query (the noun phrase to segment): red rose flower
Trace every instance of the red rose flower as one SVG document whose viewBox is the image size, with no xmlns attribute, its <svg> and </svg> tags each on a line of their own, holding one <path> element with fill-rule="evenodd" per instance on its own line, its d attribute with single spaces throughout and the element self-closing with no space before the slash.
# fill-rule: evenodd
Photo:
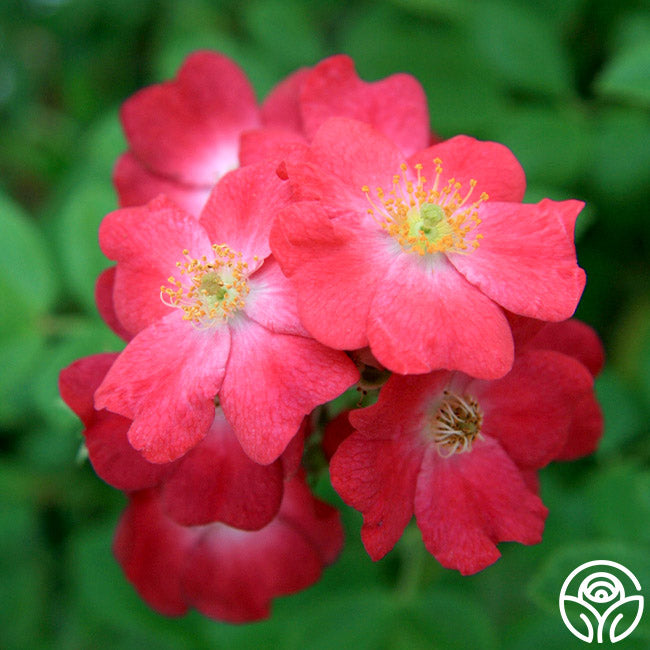
<svg viewBox="0 0 650 650">
<path fill-rule="evenodd" d="M 96 408 L 111 410 L 133 421 L 128 434 L 130 443 L 152 462 L 172 462 L 198 443 L 213 424 L 216 396 L 243 449 L 254 461 L 265 464 L 275 461 L 295 435 L 305 415 L 317 405 L 334 398 L 358 379 L 358 371 L 344 354 L 327 348 L 307 335 L 297 317 L 292 290 L 269 253 L 268 234 L 272 214 L 286 202 L 287 187 L 263 164 L 231 171 L 215 186 L 199 222 L 162 197 L 141 208 L 125 208 L 107 215 L 100 228 L 100 243 L 106 255 L 117 262 L 112 295 L 115 316 L 127 332 L 135 335 L 108 372 L 95 396 Z"/>
<path fill-rule="evenodd" d="M 302 162 L 284 165 L 280 171 L 289 181 L 295 203 L 281 210 L 271 232 L 271 249 L 297 292 L 300 319 L 314 338 L 335 349 L 354 349 L 368 346 L 381 364 L 398 373 L 422 373 L 441 368 L 460 370 L 478 378 L 502 377 L 513 364 L 513 338 L 502 307 L 520 315 L 546 320 L 564 320 L 573 313 L 584 286 L 585 274 L 578 266 L 569 227 L 583 205 L 577 201 L 554 202 L 547 199 L 535 205 L 521 204 L 525 186 L 524 172 L 510 151 L 502 145 L 458 136 L 406 158 L 394 144 L 365 124 L 345 119 L 330 119 L 320 128 Z"/>
<path fill-rule="evenodd" d="M 301 475 L 287 483 L 281 508 L 276 518 L 260 531 L 247 532 L 221 524 L 202 526 L 183 526 L 166 516 L 157 491 L 149 490 L 133 493 L 117 530 L 114 543 L 114 552 L 126 575 L 143 599 L 153 608 L 166 615 L 182 615 L 191 607 L 212 618 L 235 623 L 257 620 L 269 616 L 272 598 L 304 589 L 318 580 L 324 567 L 335 560 L 343 545 L 343 533 L 337 511 L 311 495 Z"/>
<path fill-rule="evenodd" d="M 546 510 L 536 493 L 535 471 L 574 447 L 570 437 L 577 435 L 584 447 L 587 432 L 576 427 L 576 416 L 587 415 L 592 423 L 600 413 L 593 397 L 593 376 L 581 362 L 559 351 L 537 347 L 530 342 L 518 355 L 511 371 L 501 379 L 490 381 L 474 379 L 461 373 L 441 371 L 415 376 L 393 375 L 381 389 L 376 405 L 350 413 L 350 422 L 356 431 L 341 443 L 330 464 L 332 484 L 345 501 L 363 513 L 362 539 L 372 559 L 379 559 L 393 547 L 414 513 L 427 549 L 445 566 L 470 575 L 498 559 L 497 542 L 514 541 L 529 544 L 540 542 Z M 591 429 L 591 445 L 601 434 Z"/>
<path fill-rule="evenodd" d="M 182 525 L 200 525 L 219 521 L 241 529 L 256 530 L 269 523 L 277 514 L 282 498 L 284 480 L 294 475 L 300 462 L 304 438 L 302 429 L 279 460 L 266 466 L 255 463 L 243 452 L 230 426 L 219 408 L 205 438 L 179 460 L 163 464 L 150 463 L 128 443 L 127 433 L 132 421 L 106 410 L 96 411 L 93 405 L 93 395 L 118 354 L 101 354 L 80 359 L 61 371 L 59 385 L 62 398 L 85 424 L 84 437 L 90 461 L 98 475 L 109 484 L 120 490 L 135 491 L 158 486 L 161 504 L 166 514 Z"/>
</svg>

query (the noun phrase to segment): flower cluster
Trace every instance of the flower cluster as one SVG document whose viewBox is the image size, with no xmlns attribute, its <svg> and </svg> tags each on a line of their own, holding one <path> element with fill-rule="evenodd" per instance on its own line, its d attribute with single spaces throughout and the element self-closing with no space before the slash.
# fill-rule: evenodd
<svg viewBox="0 0 650 650">
<path fill-rule="evenodd" d="M 594 451 L 603 423 L 592 383 L 604 360 L 600 342 L 590 327 L 571 319 L 586 280 L 576 261 L 572 229 L 583 204 L 577 201 L 522 203 L 526 183 L 522 168 L 507 147 L 461 135 L 442 141 L 430 130 L 425 94 L 415 79 L 402 73 L 371 83 L 360 80 L 349 57 L 336 56 L 287 77 L 258 107 L 250 83 L 235 64 L 217 53 L 199 52 L 186 59 L 175 80 L 144 89 L 126 101 L 120 114 L 130 148 L 116 163 L 114 179 L 121 207 L 104 218 L 98 236 L 103 253 L 116 264 L 99 275 L 96 301 L 103 319 L 127 343 L 123 351 L 82 358 L 60 372 L 61 397 L 83 422 L 88 457 L 100 478 L 128 495 L 129 504 L 115 533 L 114 552 L 128 579 L 152 608 L 176 616 L 193 607 L 211 617 L 239 623 L 267 616 L 272 598 L 310 586 L 339 553 L 344 539 L 337 511 L 311 494 L 302 460 L 304 445 L 320 443 L 323 467 L 328 461 L 332 484 L 344 500 L 363 514 L 362 540 L 372 559 L 390 552 L 414 514 L 426 548 L 444 565 L 468 575 L 496 561 L 500 541 L 540 542 L 546 511 L 538 495 L 537 470 L 554 460 L 569 460 Z M 361 390 L 366 407 L 340 410 L 342 402 L 352 406 Z"/>
</svg>

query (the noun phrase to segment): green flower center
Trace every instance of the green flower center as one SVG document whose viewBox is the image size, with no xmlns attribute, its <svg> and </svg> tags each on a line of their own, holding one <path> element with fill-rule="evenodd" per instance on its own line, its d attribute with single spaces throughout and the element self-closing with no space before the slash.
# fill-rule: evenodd
<svg viewBox="0 0 650 650">
<path fill-rule="evenodd" d="M 376 200 L 371 197 L 368 185 L 361 188 L 372 207 L 368 211 L 382 228 L 398 242 L 404 251 L 420 255 L 449 252 L 468 253 L 477 248 L 483 235 L 475 231 L 481 222 L 478 213 L 479 206 L 490 197 L 483 192 L 476 201 L 469 203 L 478 181 L 470 179 L 470 188 L 464 196 L 461 192 L 462 185 L 453 178 L 449 179 L 446 186 L 439 188 L 442 171 L 441 159 L 435 158 L 436 177 L 431 187 L 427 187 L 427 179 L 421 175 L 422 164 L 416 164 L 417 178 L 415 184 L 406 177 L 407 165 L 401 164 L 402 174 L 393 176 L 393 188 L 386 193 L 381 187 L 376 188 Z"/>
<path fill-rule="evenodd" d="M 181 309 L 184 313 L 182 318 L 199 327 L 210 327 L 225 321 L 244 307 L 246 295 L 250 292 L 247 280 L 248 272 L 248 264 L 241 259 L 241 253 L 232 252 L 226 245 L 215 245 L 211 246 L 216 256 L 210 262 L 205 255 L 199 259 L 191 258 L 187 249 L 183 250 L 185 260 L 176 264 L 182 280 L 172 276 L 168 277 L 169 286 L 161 285 L 161 300 L 168 306 Z"/>
</svg>

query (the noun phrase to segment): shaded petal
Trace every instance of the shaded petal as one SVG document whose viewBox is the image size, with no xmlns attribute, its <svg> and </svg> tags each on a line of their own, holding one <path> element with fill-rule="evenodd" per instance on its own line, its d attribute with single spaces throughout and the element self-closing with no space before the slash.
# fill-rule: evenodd
<svg viewBox="0 0 650 650">
<path fill-rule="evenodd" d="M 200 331 L 181 319 L 181 313 L 174 313 L 145 329 L 129 343 L 113 365 L 95 395 L 95 405 L 97 409 L 105 408 L 134 420 L 128 434 L 130 442 L 149 461 L 159 463 L 169 462 L 179 457 L 203 439 L 212 423 L 214 415 L 214 400 L 223 380 L 230 344 L 228 327 Z"/>
<path fill-rule="evenodd" d="M 254 463 L 243 451 L 230 426 L 221 413 L 217 412 L 213 423 L 205 439 L 177 462 L 175 471 L 166 481 L 162 491 L 162 500 L 166 513 L 182 525 L 200 525 L 218 521 L 240 529 L 255 530 L 263 527 L 273 519 L 279 510 L 283 492 L 283 471 L 280 461 L 264 466 Z"/>
<path fill-rule="evenodd" d="M 267 127 L 302 133 L 303 129 L 302 120 L 299 103 L 299 93 L 303 82 L 310 72 L 309 68 L 300 68 L 292 73 L 273 88 L 263 103 L 260 110 L 262 124 Z"/>
<path fill-rule="evenodd" d="M 547 322 L 520 315 L 504 310 L 506 316 L 511 327 L 513 337 L 515 344 L 516 351 L 523 349 L 528 342 L 546 325 Z"/>
<path fill-rule="evenodd" d="M 464 277 L 497 303 L 515 313 L 543 320 L 557 321 L 569 318 L 575 310 L 585 285 L 585 272 L 577 265 L 575 249 L 553 207 L 557 203 L 548 201 L 534 205 L 488 202 L 482 205 L 479 212 L 482 222 L 478 228 L 483 236 L 478 247 L 469 254 L 449 254 L 448 258 Z"/>
<path fill-rule="evenodd" d="M 328 565 L 334 562 L 341 551 L 343 546 L 343 532 L 338 511 L 325 502 L 313 496 L 305 480 L 305 473 L 301 470 L 293 479 L 286 483 L 285 494 L 279 516 L 284 523 L 299 531 L 312 545 L 318 551 L 322 564 Z"/>
<path fill-rule="evenodd" d="M 429 118 L 425 93 L 417 80 L 406 74 L 396 74 L 376 82 L 364 82 L 357 76 L 352 59 L 345 55 L 337 55 L 322 61 L 305 75 L 301 91 L 301 106 L 305 130 L 309 138 L 313 137 L 320 126 L 330 117 L 347 117 L 369 124 L 394 142 L 406 155 L 426 147 L 429 141 Z"/>
<path fill-rule="evenodd" d="M 313 336 L 326 345 L 340 349 L 353 349 L 367 346 L 366 323 L 372 298 L 390 253 L 381 233 L 367 232 L 363 228 L 332 221 L 318 202 L 301 202 L 290 206 L 279 214 L 271 233 L 271 244 L 274 255 L 297 291 L 298 308 L 301 322 Z"/>
<path fill-rule="evenodd" d="M 293 478 L 299 470 L 301 466 L 305 445 L 305 441 L 311 430 L 310 419 L 307 415 L 303 420 L 297 434 L 291 440 L 288 444 L 280 459 L 282 463 L 283 473 L 285 480 L 287 481 Z"/>
<path fill-rule="evenodd" d="M 201 215 L 201 222 L 210 236 L 211 241 L 218 244 L 225 243 L 233 250 L 242 253 L 244 258 L 252 268 L 255 255 L 261 260 L 270 254 L 269 234 L 275 214 L 289 203 L 289 186 L 279 179 L 276 173 L 277 164 L 268 162 L 244 167 L 225 175 L 214 189 Z"/>
<path fill-rule="evenodd" d="M 95 391 L 118 356 L 118 353 L 103 353 L 82 358 L 75 361 L 62 370 L 59 375 L 58 387 L 61 397 L 68 406 L 81 420 L 86 427 L 90 426 L 94 421 L 98 412 L 94 409 L 93 396 Z"/>
<path fill-rule="evenodd" d="M 241 137 L 239 159 L 242 166 L 269 160 L 280 161 L 284 160 L 299 161 L 306 157 L 308 147 L 306 139 L 299 133 L 276 128 L 263 128 L 244 132 Z"/>
<path fill-rule="evenodd" d="M 358 380 L 358 370 L 345 354 L 327 348 L 309 338 L 273 333 L 250 320 L 232 329 L 232 344 L 227 372 L 219 396 L 224 411 L 246 453 L 257 463 L 267 464 L 278 458 L 292 438 L 296 435 L 304 417 L 316 406 L 336 397 Z"/>
<path fill-rule="evenodd" d="M 134 334 L 130 332 L 122 325 L 115 312 L 113 300 L 113 293 L 115 281 L 116 270 L 116 266 L 112 266 L 101 272 L 98 277 L 95 286 L 95 300 L 98 311 L 100 315 L 113 332 L 126 341 L 130 340 Z"/>
<path fill-rule="evenodd" d="M 362 512 L 364 521 L 361 531 L 362 540 L 369 555 L 375 561 L 380 559 L 391 550 L 400 537 L 412 516 L 416 482 L 422 458 L 422 452 L 405 454 L 406 449 L 395 441 L 370 438 L 360 433 L 353 433 L 342 442 L 330 462 L 330 476 L 333 487 L 347 504 Z"/>
<path fill-rule="evenodd" d="M 417 163 L 422 164 L 422 175 L 432 183 L 436 176 L 434 158 L 440 158 L 442 169 L 439 186 L 443 188 L 452 177 L 462 185 L 461 194 L 470 191 L 470 180 L 475 179 L 477 184 L 471 198 L 476 201 L 483 192 L 488 193 L 490 201 L 505 201 L 520 202 L 524 196 L 526 184 L 523 168 L 509 149 L 503 145 L 495 142 L 480 141 L 468 136 L 459 135 L 412 155 L 408 162 L 412 168 Z"/>
<path fill-rule="evenodd" d="M 341 443 L 352 434 L 355 430 L 349 421 L 350 410 L 347 410 L 340 413 L 326 424 L 321 443 L 322 450 L 328 463 L 331 460 Z"/>
<path fill-rule="evenodd" d="M 119 157 L 113 172 L 113 182 L 117 192 L 120 207 L 126 207 L 143 205 L 152 200 L 160 194 L 164 194 L 182 209 L 194 216 L 198 217 L 209 195 L 212 183 L 205 185 L 189 185 L 155 174 L 142 165 L 131 152 L 126 152 Z"/>
<path fill-rule="evenodd" d="M 127 434 L 131 421 L 121 416 L 105 411 L 95 411 L 93 403 L 93 395 L 118 355 L 112 353 L 95 355 L 79 359 L 60 372 L 59 385 L 61 396 L 68 405 L 82 420 L 87 428 L 83 432 L 90 461 L 99 477 L 117 489 L 129 491 L 149 488 L 159 483 L 169 470 L 168 466 L 149 463 L 128 443 Z"/>
<path fill-rule="evenodd" d="M 495 438 L 515 462 L 521 467 L 541 468 L 555 458 L 566 443 L 576 399 L 581 399 L 583 395 L 592 390 L 593 382 L 592 377 L 583 365 L 574 359 L 558 352 L 543 350 L 529 350 L 518 355 L 511 371 L 504 377 L 496 381 L 486 382 L 474 381 L 467 388 L 468 392 L 479 400 L 484 416 L 482 430 L 485 435 Z"/>
<path fill-rule="evenodd" d="M 185 60 L 175 80 L 151 86 L 139 91 L 123 104 L 121 112 L 122 123 L 131 148 L 137 158 L 149 169 L 165 177 L 190 184 L 211 185 L 226 172 L 237 167 L 238 140 L 240 132 L 258 126 L 259 120 L 253 88 L 237 65 L 221 54 L 205 51 L 192 54 Z"/>
<path fill-rule="evenodd" d="M 168 616 L 176 616 L 184 614 L 188 608 L 182 583 L 182 578 L 188 552 L 196 542 L 201 533 L 200 529 L 193 529 L 180 526 L 163 515 L 155 491 L 149 490 L 135 493 L 130 498 L 130 503 L 119 522 L 113 545 L 113 551 L 126 576 L 140 595 L 151 607 Z"/>
<path fill-rule="evenodd" d="M 534 544 L 540 542 L 547 511 L 539 498 L 528 489 L 519 471 L 513 462 L 494 440 L 475 441 L 470 452 L 443 458 L 432 448 L 426 453 L 418 479 L 415 500 L 415 514 L 426 547 L 443 566 L 459 570 L 464 575 L 475 573 L 497 560 L 500 554 L 495 545 L 502 541 L 517 541 L 524 544 Z"/>
<path fill-rule="evenodd" d="M 320 577 L 323 565 L 335 557 L 342 545 L 342 530 L 335 509 L 312 498 L 307 489 L 303 487 L 304 495 L 295 495 L 297 478 L 286 486 L 288 495 L 277 518 L 262 530 L 254 532 L 244 532 L 222 526 L 211 526 L 189 555 L 184 583 L 185 590 L 194 606 L 208 616 L 231 622 L 245 622 L 268 616 L 271 598 L 295 592 L 312 584 Z M 287 501 L 293 501 L 290 508 Z"/>
<path fill-rule="evenodd" d="M 103 410 L 98 413 L 93 425 L 87 428 L 84 433 L 89 459 L 95 471 L 100 478 L 116 489 L 129 492 L 154 487 L 163 481 L 172 469 L 173 464 L 160 464 L 148 462 L 130 443 L 127 436 L 131 421 L 117 414 Z"/>
<path fill-rule="evenodd" d="M 259 324 L 274 332 L 289 334 L 308 335 L 298 316 L 297 299 L 295 291 L 289 281 L 284 275 L 273 257 L 268 257 L 261 268 L 249 278 L 250 293 L 246 299 L 245 314 Z"/>
<path fill-rule="evenodd" d="M 591 390 L 575 400 L 573 408 L 573 417 L 565 445 L 555 458 L 563 461 L 573 460 L 594 453 L 603 435 L 604 423 L 602 412 L 593 390 Z"/>
<path fill-rule="evenodd" d="M 597 376 L 603 367 L 605 359 L 605 352 L 601 341 L 594 329 L 585 323 L 574 319 L 556 323 L 548 323 L 529 341 L 528 345 L 535 348 L 553 350 L 560 352 L 576 359 L 586 366 L 593 376 Z"/>
<path fill-rule="evenodd" d="M 378 560 L 393 548 L 412 516 L 417 478 L 425 451 L 422 435 L 429 404 L 448 382 L 449 372 L 437 372 L 429 375 L 401 377 L 393 375 L 381 390 L 376 405 L 350 412 L 350 423 L 355 431 L 340 443 L 330 462 L 330 475 L 333 486 L 345 502 L 364 514 L 364 522 L 361 533 L 366 549 L 373 560 Z"/>
<path fill-rule="evenodd" d="M 398 256 L 377 286 L 368 317 L 368 336 L 372 352 L 382 364 L 394 372 L 406 373 L 422 373 L 441 368 L 461 371 L 472 376 L 489 379 L 503 376 L 513 364 L 513 343 L 509 325 L 502 311 L 493 302 L 472 286 L 442 258 L 433 266 L 426 266 L 421 259 L 413 254 L 404 253 Z"/>
</svg>

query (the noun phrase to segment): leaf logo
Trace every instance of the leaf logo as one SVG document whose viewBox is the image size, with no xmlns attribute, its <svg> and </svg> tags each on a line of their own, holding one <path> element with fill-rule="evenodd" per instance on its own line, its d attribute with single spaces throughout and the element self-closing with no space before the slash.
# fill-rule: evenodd
<svg viewBox="0 0 650 650">
<path fill-rule="evenodd" d="M 614 643 L 627 637 L 637 626 L 643 614 L 644 598 L 640 594 L 641 586 L 635 575 L 624 566 L 615 562 L 606 560 L 597 560 L 582 564 L 569 574 L 562 586 L 559 598 L 559 608 L 563 621 L 572 634 L 583 641 L 590 643 L 596 639 L 597 643 L 602 643 L 608 630 L 608 640 Z M 626 584 L 629 593 L 635 592 L 631 595 L 626 595 Z"/>
</svg>

